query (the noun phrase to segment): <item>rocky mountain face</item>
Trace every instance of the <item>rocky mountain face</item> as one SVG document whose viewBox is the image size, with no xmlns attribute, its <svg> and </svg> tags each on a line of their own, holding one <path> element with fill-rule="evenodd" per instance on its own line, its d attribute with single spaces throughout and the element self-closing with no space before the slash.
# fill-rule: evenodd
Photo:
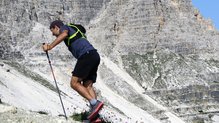
<svg viewBox="0 0 219 123">
<path fill-rule="evenodd" d="M 43 0 L 1 0 L 0 5 L 0 31 L 2 32 L 0 38 L 0 53 L 1 63 L 11 66 L 25 76 L 43 84 L 48 83 L 53 83 L 45 54 L 41 49 L 42 42 L 51 42 L 54 38 L 48 28 L 51 21 L 58 19 L 62 20 L 66 23 L 70 22 L 83 24 L 86 28 L 89 41 L 96 47 L 101 55 L 101 63 L 99 69 L 98 80 L 95 86 L 98 92 L 98 97 L 105 101 L 108 108 L 121 115 L 121 120 L 125 117 L 141 122 L 170 122 L 175 123 L 173 121 L 193 123 L 205 122 L 209 123 L 218 121 L 219 113 L 219 51 L 219 46 L 218 41 L 219 37 L 219 33 L 214 27 L 210 20 L 204 19 L 199 11 L 193 7 L 190 0 L 140 0 L 136 1 L 132 0 L 58 0 L 47 1 Z M 63 43 L 49 52 L 54 67 L 57 80 L 66 86 L 59 88 L 69 96 L 70 103 L 75 96 L 69 86 L 68 88 L 72 69 L 75 63 L 75 61 L 65 47 Z M 19 106 L 9 100 L 4 91 L 0 91 L 0 97 L 7 103 L 27 109 L 30 109 L 25 106 Z M 0 87 L 11 91 L 10 87 L 4 79 L 5 75 L 1 74 Z M 73 101 L 71 105 L 76 105 L 71 113 L 74 113 L 76 109 L 80 111 L 85 110 Z M 118 122 L 118 119 L 113 119 L 107 118 L 113 122 Z M 151 120 L 147 121 L 148 117 L 153 117 Z M 14 96 L 18 100 L 23 98 Z M 51 85 L 50 90 L 55 91 Z M 16 96 L 16 90 L 12 93 Z M 107 109 L 104 114 L 107 116 Z M 129 107 L 122 107 L 124 106 L 129 105 Z"/>
</svg>

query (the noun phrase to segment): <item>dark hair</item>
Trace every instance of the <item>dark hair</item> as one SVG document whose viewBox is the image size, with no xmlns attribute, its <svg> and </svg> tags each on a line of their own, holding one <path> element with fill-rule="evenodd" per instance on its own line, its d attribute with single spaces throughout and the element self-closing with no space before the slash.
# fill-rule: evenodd
<svg viewBox="0 0 219 123">
<path fill-rule="evenodd" d="M 62 21 L 60 20 L 57 20 L 53 21 L 50 25 L 50 29 L 55 28 L 55 26 L 59 27 L 59 28 L 64 25 Z"/>
</svg>

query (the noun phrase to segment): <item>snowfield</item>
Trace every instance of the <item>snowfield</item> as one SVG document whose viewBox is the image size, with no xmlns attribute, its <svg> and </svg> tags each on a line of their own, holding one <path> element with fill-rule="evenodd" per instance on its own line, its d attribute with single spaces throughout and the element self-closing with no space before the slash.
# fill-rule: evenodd
<svg viewBox="0 0 219 123">
<path fill-rule="evenodd" d="M 40 112 L 38 111 L 46 112 L 54 116 L 58 115 L 63 114 L 63 112 L 57 92 L 46 87 L 34 80 L 26 76 L 18 71 L 13 67 L 5 63 L 1 63 L 2 65 L 0 68 L 0 94 L 2 102 L 6 103 L 19 108 L 26 110 L 35 111 Z M 132 122 L 155 123 L 159 123 L 160 121 L 149 114 L 145 111 L 136 106 L 123 98 L 119 95 L 115 93 L 102 82 L 103 81 L 98 75 L 97 82 L 94 87 L 100 91 L 101 91 L 101 96 L 108 100 L 106 101 L 124 113 L 122 114 L 116 111 L 106 105 L 101 111 L 100 113 L 102 117 L 111 122 L 128 122 L 132 123 Z M 75 113 L 80 113 L 88 109 L 88 103 L 80 96 L 75 91 L 71 89 L 68 82 L 64 82 L 59 78 L 67 78 L 59 75 L 63 75 L 55 68 L 55 74 L 58 75 L 58 85 L 61 90 L 63 102 L 66 110 L 67 115 L 69 116 Z M 140 93 L 144 92 L 138 90 L 144 90 L 139 86 L 133 82 L 130 82 L 135 80 L 132 78 L 115 64 L 107 58 L 103 58 L 103 63 L 118 75 L 122 76 L 130 84 Z M 172 123 L 178 122 L 179 123 L 183 123 L 183 121 L 173 114 L 167 111 L 166 113 Z M 44 77 L 48 76 L 47 80 L 54 84 L 52 77 L 49 72 L 47 76 L 39 71 L 35 70 L 39 74 L 40 74 Z M 150 102 L 154 103 L 158 108 L 167 109 L 160 105 L 152 99 L 148 97 L 146 97 Z"/>
</svg>

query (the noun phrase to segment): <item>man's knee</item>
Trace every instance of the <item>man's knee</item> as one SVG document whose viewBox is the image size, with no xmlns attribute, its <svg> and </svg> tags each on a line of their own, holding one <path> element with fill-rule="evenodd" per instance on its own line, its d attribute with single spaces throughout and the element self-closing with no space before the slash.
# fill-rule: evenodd
<svg viewBox="0 0 219 123">
<path fill-rule="evenodd" d="M 83 86 L 87 88 L 88 89 L 92 88 L 93 86 L 93 81 L 92 80 L 88 80 L 84 82 L 83 81 Z"/>
<path fill-rule="evenodd" d="M 70 82 L 72 88 L 75 89 L 77 89 L 79 85 L 80 83 L 81 85 L 81 79 L 77 77 L 73 76 L 71 80 L 71 84 Z"/>
</svg>

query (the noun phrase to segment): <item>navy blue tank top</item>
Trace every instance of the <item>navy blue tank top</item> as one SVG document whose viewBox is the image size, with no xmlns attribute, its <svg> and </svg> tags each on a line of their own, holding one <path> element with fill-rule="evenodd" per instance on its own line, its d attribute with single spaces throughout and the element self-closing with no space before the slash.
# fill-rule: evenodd
<svg viewBox="0 0 219 123">
<path fill-rule="evenodd" d="M 72 43 L 70 44 L 72 45 L 68 46 L 69 51 L 71 52 L 76 59 L 78 59 L 84 54 L 89 51 L 94 50 L 96 50 L 90 43 L 87 39 L 83 38 L 80 38 L 76 40 Z M 60 30 L 61 34 L 64 30 L 67 30 L 68 32 L 68 37 L 75 33 L 77 33 L 75 32 L 77 31 L 72 28 L 66 25 L 65 25 L 61 27 L 60 26 Z"/>
</svg>

